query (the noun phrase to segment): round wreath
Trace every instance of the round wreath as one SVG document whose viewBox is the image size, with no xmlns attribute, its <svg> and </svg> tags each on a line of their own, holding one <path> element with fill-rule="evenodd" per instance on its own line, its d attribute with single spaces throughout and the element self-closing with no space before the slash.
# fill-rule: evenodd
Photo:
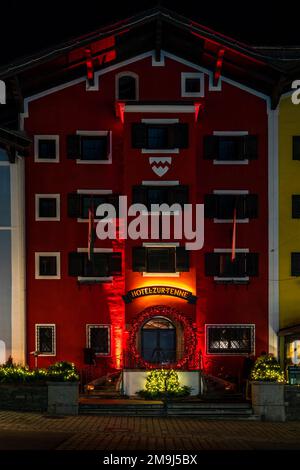
<svg viewBox="0 0 300 470">
<path fill-rule="evenodd" d="M 136 338 L 140 329 L 147 320 L 155 316 L 165 316 L 174 321 L 178 322 L 182 325 L 184 333 L 184 353 L 182 358 L 174 364 L 168 364 L 168 367 L 179 369 L 190 360 L 194 358 L 196 343 L 196 337 L 193 328 L 188 320 L 180 313 L 176 309 L 163 305 L 148 307 L 143 311 L 134 319 L 132 327 L 129 334 L 129 352 L 133 359 L 143 367 L 149 369 L 157 368 L 157 364 L 149 363 L 142 358 L 136 347 Z"/>
</svg>

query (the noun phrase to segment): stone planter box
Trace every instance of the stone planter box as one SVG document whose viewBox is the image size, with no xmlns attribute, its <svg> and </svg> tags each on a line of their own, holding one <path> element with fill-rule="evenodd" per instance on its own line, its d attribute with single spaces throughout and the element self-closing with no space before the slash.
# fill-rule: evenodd
<svg viewBox="0 0 300 470">
<path fill-rule="evenodd" d="M 263 420 L 268 421 L 285 421 L 286 418 L 285 413 L 284 384 L 277 383 L 271 382 L 255 382 L 251 382 L 252 396 L 252 405 L 254 414 L 260 416 Z"/>
<path fill-rule="evenodd" d="M 79 384 L 78 382 L 47 382 L 48 388 L 48 413 L 52 415 L 78 415 Z"/>
<path fill-rule="evenodd" d="M 0 384 L 0 409 L 3 410 L 26 411 L 38 411 L 42 412 L 47 410 L 47 403 L 48 391 L 46 385 L 28 384 Z"/>
</svg>

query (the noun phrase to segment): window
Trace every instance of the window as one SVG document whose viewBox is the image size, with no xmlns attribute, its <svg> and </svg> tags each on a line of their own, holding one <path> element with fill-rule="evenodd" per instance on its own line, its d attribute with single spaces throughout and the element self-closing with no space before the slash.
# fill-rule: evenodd
<svg viewBox="0 0 300 470">
<path fill-rule="evenodd" d="M 188 203 L 189 198 L 188 193 L 188 186 L 183 185 L 167 186 L 147 186 L 144 185 L 140 186 L 133 186 L 133 203 L 137 203 L 144 204 L 151 211 L 151 204 L 166 204 L 170 205 L 175 204 L 179 204 L 182 206 Z"/>
<path fill-rule="evenodd" d="M 56 355 L 56 329 L 55 324 L 36 324 L 35 344 L 35 348 L 39 353 L 39 355 L 52 356 Z"/>
<path fill-rule="evenodd" d="M 87 325 L 87 347 L 92 349 L 95 354 L 100 355 L 110 355 L 110 329 L 109 325 Z"/>
<path fill-rule="evenodd" d="M 292 218 L 300 218 L 300 195 L 292 195 Z"/>
<path fill-rule="evenodd" d="M 255 332 L 254 325 L 206 325 L 206 334 L 207 354 L 248 354 L 254 352 L 254 334 Z"/>
<path fill-rule="evenodd" d="M 111 194 L 100 194 L 68 193 L 68 216 L 74 218 L 86 220 L 88 219 L 88 214 L 89 208 L 94 208 L 95 218 L 96 216 L 96 210 L 99 205 L 106 203 L 112 204 L 116 209 L 116 213 L 117 215 L 118 203 L 118 196 Z M 97 215 L 97 219 L 99 218 Z"/>
<path fill-rule="evenodd" d="M 137 148 L 153 150 L 157 149 L 162 150 L 166 149 L 187 148 L 188 146 L 188 124 L 184 123 L 160 124 L 134 123 L 132 126 L 132 144 L 133 148 Z"/>
<path fill-rule="evenodd" d="M 257 159 L 258 155 L 258 147 L 257 136 L 253 135 L 236 135 L 230 136 L 226 135 L 208 135 L 210 136 L 205 136 L 203 141 L 204 147 L 203 152 L 204 158 L 209 159 L 226 162 Z"/>
<path fill-rule="evenodd" d="M 205 217 L 212 218 L 228 220 L 232 220 L 234 215 L 234 209 L 236 209 L 236 218 L 240 220 L 256 218 L 258 215 L 258 196 L 255 194 L 210 194 L 205 196 L 204 202 L 205 208 Z"/>
<path fill-rule="evenodd" d="M 67 135 L 67 155 L 69 159 L 74 159 L 84 163 L 88 162 L 89 163 L 111 163 L 111 132 L 107 131 L 78 131 L 76 135 Z"/>
<path fill-rule="evenodd" d="M 121 275 L 122 269 L 121 262 L 122 260 L 121 253 L 117 252 L 100 252 L 95 250 L 95 251 L 91 260 L 88 259 L 88 252 L 73 252 L 69 253 L 69 275 L 81 278 L 109 278 L 112 276 L 117 276 Z"/>
<path fill-rule="evenodd" d="M 55 135 L 34 135 L 34 148 L 35 162 L 59 162 L 59 136 Z"/>
<path fill-rule="evenodd" d="M 204 75 L 201 73 L 182 73 L 181 76 L 181 96 L 184 97 L 203 97 L 204 95 Z"/>
<path fill-rule="evenodd" d="M 168 364 L 176 362 L 176 329 L 172 323 L 168 319 L 161 317 L 153 317 L 145 323 L 141 329 L 141 355 L 145 361 L 155 364 Z"/>
<path fill-rule="evenodd" d="M 116 76 L 116 98 L 119 100 L 137 100 L 138 98 L 137 94 L 138 90 L 138 76 L 133 73 L 123 73 Z"/>
<path fill-rule="evenodd" d="M 132 255 L 133 257 L 133 271 L 137 272 L 156 273 L 172 273 L 189 271 L 189 252 L 183 247 L 178 247 L 161 246 L 157 247 L 134 247 Z"/>
<path fill-rule="evenodd" d="M 300 275 L 300 253 L 298 252 L 294 252 L 292 253 L 291 254 L 291 276 L 299 277 Z"/>
<path fill-rule="evenodd" d="M 60 194 L 38 194 L 35 196 L 36 206 L 36 221 L 60 221 Z"/>
<path fill-rule="evenodd" d="M 292 147 L 293 160 L 300 160 L 300 136 L 293 136 Z"/>
<path fill-rule="evenodd" d="M 54 253 L 46 252 L 44 253 L 35 253 L 35 279 L 60 279 L 60 253 Z"/>
<path fill-rule="evenodd" d="M 215 252 L 213 253 L 205 253 L 205 276 L 214 276 L 218 280 L 244 279 L 246 280 L 251 276 L 258 276 L 258 267 L 259 261 L 257 253 L 237 252 L 234 261 L 231 260 L 231 252 Z"/>
</svg>

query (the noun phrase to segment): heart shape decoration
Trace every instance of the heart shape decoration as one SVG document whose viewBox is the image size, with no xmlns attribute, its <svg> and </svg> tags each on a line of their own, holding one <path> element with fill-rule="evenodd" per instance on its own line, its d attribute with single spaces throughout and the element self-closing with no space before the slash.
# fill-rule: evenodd
<svg viewBox="0 0 300 470">
<path fill-rule="evenodd" d="M 149 160 L 150 165 L 152 170 L 157 176 L 161 177 L 167 173 L 170 168 L 170 166 L 172 162 L 172 157 L 150 157 Z"/>
</svg>

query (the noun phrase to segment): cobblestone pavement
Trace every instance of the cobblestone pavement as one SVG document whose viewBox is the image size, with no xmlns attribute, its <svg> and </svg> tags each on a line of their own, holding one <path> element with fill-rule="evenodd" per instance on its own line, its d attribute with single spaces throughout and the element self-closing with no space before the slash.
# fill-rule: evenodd
<svg viewBox="0 0 300 470">
<path fill-rule="evenodd" d="M 266 423 L 254 421 L 206 421 L 195 418 L 126 417 L 106 416 L 83 416 L 56 418 L 51 418 L 41 414 L 0 411 L 0 449 L 5 449 L 5 442 L 1 437 L 10 436 L 9 449 L 14 448 L 72 450 L 175 450 L 179 451 L 192 450 L 196 451 L 207 450 L 284 450 L 288 449 L 300 450 L 300 422 L 276 423 Z"/>
</svg>

